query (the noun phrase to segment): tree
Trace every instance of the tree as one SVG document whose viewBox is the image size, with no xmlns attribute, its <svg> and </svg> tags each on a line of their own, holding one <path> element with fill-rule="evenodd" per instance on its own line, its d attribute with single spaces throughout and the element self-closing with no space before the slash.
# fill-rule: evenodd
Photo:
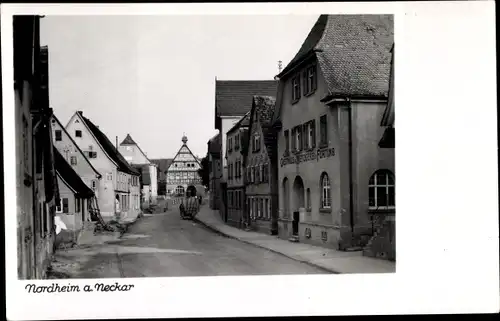
<svg viewBox="0 0 500 321">
<path fill-rule="evenodd" d="M 210 163 L 207 155 L 203 158 L 202 159 L 200 164 L 201 166 L 199 170 L 198 168 L 198 173 L 200 176 L 202 180 L 202 185 L 208 188 L 209 184 Z"/>
</svg>

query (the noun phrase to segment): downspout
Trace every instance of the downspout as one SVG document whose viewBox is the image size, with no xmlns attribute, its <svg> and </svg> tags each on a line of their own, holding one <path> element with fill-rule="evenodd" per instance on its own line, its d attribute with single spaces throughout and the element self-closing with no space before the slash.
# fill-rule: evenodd
<svg viewBox="0 0 500 321">
<path fill-rule="evenodd" d="M 353 185 L 353 162 L 352 139 L 352 102 L 348 97 L 346 100 L 347 104 L 348 114 L 348 146 L 349 168 L 349 189 L 350 215 L 351 237 L 352 239 L 354 232 L 354 217 L 353 212 L 354 208 Z"/>
</svg>

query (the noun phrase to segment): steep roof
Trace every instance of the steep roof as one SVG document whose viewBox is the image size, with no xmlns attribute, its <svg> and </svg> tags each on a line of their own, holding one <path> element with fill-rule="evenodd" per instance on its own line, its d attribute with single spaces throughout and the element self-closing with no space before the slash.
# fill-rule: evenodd
<svg viewBox="0 0 500 321">
<path fill-rule="evenodd" d="M 98 178 L 101 178 L 102 176 L 92 164 L 85 155 L 78 145 L 73 139 L 66 129 L 55 115 L 54 113 L 52 116 L 52 117 L 59 125 L 60 127 L 65 133 L 69 138 L 73 144 L 79 152 L 83 157 L 88 164 L 96 174 Z"/>
<path fill-rule="evenodd" d="M 243 127 L 248 127 L 250 123 L 250 111 L 249 111 L 229 130 L 228 130 L 227 134 L 229 134 L 236 130 L 237 129 Z"/>
<path fill-rule="evenodd" d="M 122 141 L 120 145 L 137 145 L 135 141 L 134 141 L 130 135 L 131 134 L 127 134 L 127 135 L 123 141 Z"/>
<path fill-rule="evenodd" d="M 393 15 L 321 15 L 313 27 L 295 56 L 277 77 L 285 79 L 287 74 L 310 57 L 315 57 L 328 89 L 328 96 L 369 97 L 387 97 L 391 58 L 390 51 L 394 36 Z M 278 95 L 277 112 L 274 118 L 275 121 L 279 119 L 282 102 L 283 81 L 280 81 L 280 87 Z"/>
<path fill-rule="evenodd" d="M 118 164 L 118 169 L 123 172 L 135 175 L 139 175 L 139 173 L 133 168 L 131 166 L 119 152 L 114 145 L 113 145 L 102 131 L 100 131 L 98 127 L 93 124 L 88 118 L 84 117 L 82 113 L 78 112 L 83 120 L 84 120 L 85 124 L 89 129 L 102 147 L 106 153 L 114 162 Z"/>
<path fill-rule="evenodd" d="M 215 97 L 215 117 L 224 116 L 243 116 L 249 111 L 251 107 L 249 104 L 251 97 L 255 95 L 270 95 L 275 96 L 278 82 L 275 80 L 246 80 L 242 81 L 238 80 L 216 80 Z"/>
<path fill-rule="evenodd" d="M 393 15 L 321 15 L 296 55 L 280 74 L 284 75 L 310 54 L 315 54 L 331 95 L 366 96 L 387 96 L 390 67 L 390 51 L 393 40 Z"/>
<path fill-rule="evenodd" d="M 158 166 L 158 172 L 160 173 L 160 177 L 164 177 L 163 176 L 172 162 L 173 162 L 173 158 L 167 158 L 165 159 L 151 159 L 151 163 L 152 162 Z"/>
<path fill-rule="evenodd" d="M 138 144 L 134 141 L 130 135 L 131 134 L 127 134 L 127 135 L 120 145 L 135 145 L 138 149 L 143 155 L 147 160 L 148 161 L 151 163 L 151 160 L 147 157 L 146 153 L 144 153 Z"/>
<path fill-rule="evenodd" d="M 254 96 L 252 99 L 252 107 L 250 119 L 249 135 L 245 141 L 245 150 L 248 150 L 248 146 L 250 142 L 249 136 L 257 119 L 260 124 L 262 129 L 263 135 L 263 141 L 270 159 L 273 160 L 277 150 L 276 142 L 277 134 L 275 130 L 271 127 L 275 108 L 276 101 L 275 97 L 269 96 Z"/>
<path fill-rule="evenodd" d="M 64 158 L 55 147 L 53 147 L 54 153 L 54 161 L 55 167 L 57 172 L 68 185 L 74 190 L 77 197 L 88 198 L 94 196 L 94 192 L 84 183 L 80 177 L 74 170 L 71 166 Z"/>
</svg>

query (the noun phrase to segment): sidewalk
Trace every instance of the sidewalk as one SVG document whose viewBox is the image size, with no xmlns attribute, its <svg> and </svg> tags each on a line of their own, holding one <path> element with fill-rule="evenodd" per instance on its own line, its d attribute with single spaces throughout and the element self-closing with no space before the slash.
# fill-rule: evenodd
<svg viewBox="0 0 500 321">
<path fill-rule="evenodd" d="M 212 210 L 206 205 L 200 209 L 194 220 L 221 234 L 258 247 L 283 255 L 292 259 L 318 267 L 333 273 L 341 274 L 352 273 L 391 273 L 395 272 L 395 262 L 394 262 L 362 256 L 362 251 L 352 252 L 346 252 L 300 243 L 293 243 L 270 235 L 254 232 L 249 232 L 226 225 L 220 217 L 218 211 Z"/>
</svg>

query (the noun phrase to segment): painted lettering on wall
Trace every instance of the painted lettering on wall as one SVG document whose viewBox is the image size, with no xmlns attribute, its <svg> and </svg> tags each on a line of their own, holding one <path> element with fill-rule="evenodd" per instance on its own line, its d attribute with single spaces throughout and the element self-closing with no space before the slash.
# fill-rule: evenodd
<svg viewBox="0 0 500 321">
<path fill-rule="evenodd" d="M 321 159 L 330 157 L 335 156 L 335 148 L 322 148 L 324 149 L 319 149 L 307 151 L 297 154 L 282 157 L 280 161 L 281 167 L 291 164 L 297 164 L 301 163 L 315 160 L 317 161 Z"/>
</svg>

